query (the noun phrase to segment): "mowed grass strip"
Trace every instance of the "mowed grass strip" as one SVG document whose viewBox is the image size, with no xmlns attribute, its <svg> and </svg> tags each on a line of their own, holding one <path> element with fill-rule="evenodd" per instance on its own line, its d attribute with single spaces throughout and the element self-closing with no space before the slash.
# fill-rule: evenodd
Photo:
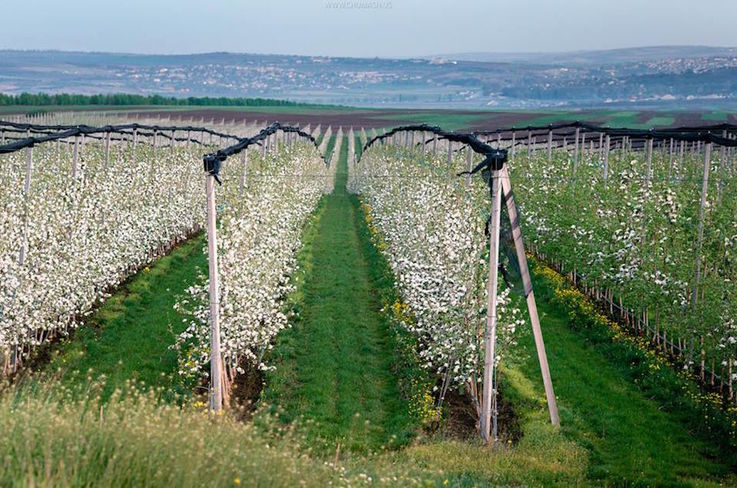
<svg viewBox="0 0 737 488">
<path fill-rule="evenodd" d="M 197 282 L 200 273 L 207 273 L 207 259 L 203 251 L 206 240 L 202 233 L 176 246 L 168 255 L 160 258 L 134 276 L 102 304 L 71 337 L 54 346 L 50 360 L 43 372 L 57 377 L 62 384 L 72 387 L 86 387 L 88 373 L 95 381 L 104 376 L 103 398 L 117 389 L 124 390 L 130 381 L 154 388 L 165 388 L 170 399 L 178 393 L 189 394 L 193 385 L 183 385 L 177 374 L 177 352 L 170 348 L 177 334 L 184 330 L 183 316 L 173 309 L 177 297 L 184 295 L 186 289 Z"/>
<path fill-rule="evenodd" d="M 335 450 L 337 446 L 359 452 L 372 451 L 383 446 L 401 443 L 408 438 L 407 432 L 411 427 L 407 405 L 402 399 L 392 373 L 393 353 L 389 328 L 380 310 L 382 306 L 377 288 L 380 277 L 374 265 L 378 258 L 378 253 L 370 242 L 358 198 L 346 192 L 348 141 L 342 145 L 337 171 L 335 192 L 323 198 L 315 219 L 306 232 L 303 241 L 305 247 L 300 257 L 300 264 L 304 269 L 303 279 L 299 279 L 295 310 L 299 312 L 291 328 L 280 335 L 269 359 L 276 369 L 268 374 L 264 401 L 279 407 L 285 420 L 290 421 L 301 419 L 307 424 L 307 432 L 314 446 Z"/>
<path fill-rule="evenodd" d="M 700 484 L 709 479 L 714 481 L 727 474 L 729 469 L 720 459 L 720 454 L 715 445 L 691 432 L 686 422 L 675 412 L 666 412 L 657 400 L 643 392 L 638 385 L 631 381 L 630 364 L 619 353 L 614 357 L 606 354 L 607 343 L 591 343 L 584 332 L 571 330 L 566 310 L 552 299 L 552 291 L 541 278 L 536 278 L 535 286 L 548 359 L 556 395 L 560 409 L 562 434 L 589 450 L 588 478 L 598 483 L 620 485 L 636 485 L 689 486 L 695 482 Z M 519 369 L 533 384 L 539 398 L 544 398 L 540 373 L 532 338 L 528 335 L 522 343 L 527 352 L 527 359 Z"/>
</svg>

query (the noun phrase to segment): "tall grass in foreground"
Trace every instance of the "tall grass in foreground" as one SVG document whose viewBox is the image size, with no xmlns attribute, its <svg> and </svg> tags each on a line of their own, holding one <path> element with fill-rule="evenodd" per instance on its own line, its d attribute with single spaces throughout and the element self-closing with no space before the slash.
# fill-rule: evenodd
<svg viewBox="0 0 737 488">
<path fill-rule="evenodd" d="M 317 454 L 299 422 L 286 426 L 275 418 L 259 414 L 255 422 L 243 422 L 237 410 L 215 416 L 204 410 L 201 402 L 182 407 L 160 401 L 163 388 L 145 393 L 132 383 L 103 401 L 104 385 L 91 379 L 87 390 L 69 389 L 53 383 L 43 385 L 32 382 L 0 390 L 0 487 L 164 487 L 304 486 L 311 487 L 381 485 L 398 486 L 496 486 L 500 484 L 533 486 L 580 485 L 584 479 L 587 454 L 546 424 L 545 409 L 534 408 L 524 420 L 526 434 L 517 447 L 484 448 L 478 443 L 426 439 L 399 451 L 380 449 L 376 454 L 358 455 L 338 448 L 334 454 Z"/>
<path fill-rule="evenodd" d="M 367 478 L 357 473 L 354 483 L 340 470 L 308 456 L 290 432 L 283 432 L 279 439 L 260 436 L 254 426 L 239 421 L 227 414 L 215 417 L 205 411 L 189 407 L 182 408 L 156 401 L 156 393 L 115 394 L 105 403 L 95 394 L 84 400 L 77 400 L 78 394 L 72 395 L 47 388 L 18 388 L 0 396 L 0 487 L 21 486 L 113 486 L 117 487 L 140 486 L 317 486 L 354 484 Z"/>
</svg>

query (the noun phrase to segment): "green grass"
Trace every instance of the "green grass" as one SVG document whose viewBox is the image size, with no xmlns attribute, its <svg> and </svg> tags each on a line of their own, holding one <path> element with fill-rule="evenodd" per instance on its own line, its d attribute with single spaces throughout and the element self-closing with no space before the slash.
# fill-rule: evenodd
<svg viewBox="0 0 737 488">
<path fill-rule="evenodd" d="M 356 485 L 360 483 L 359 472 L 340 473 L 322 461 L 305 454 L 298 437 L 282 430 L 280 437 L 263 437 L 258 429 L 232 415 L 214 416 L 190 406 L 181 407 L 156 401 L 155 395 L 135 393 L 106 402 L 92 389 L 88 398 L 78 395 L 60 394 L 57 388 L 32 392 L 22 391 L 23 395 L 4 394 L 0 401 L 0 487 L 114 487 L 119 488 L 148 487 L 284 487 L 307 486 L 314 487 Z M 395 469 L 390 476 L 398 476 L 400 485 L 412 483 Z"/>
<path fill-rule="evenodd" d="M 675 117 L 671 116 L 667 116 L 659 116 L 653 117 L 649 119 L 644 123 L 642 128 L 665 127 L 669 127 L 673 125 L 675 121 Z"/>
<path fill-rule="evenodd" d="M 371 265 L 377 257 L 369 254 L 371 246 L 357 197 L 346 194 L 346 163 L 348 144 L 343 143 L 336 178 L 336 190 L 322 200 L 314 220 L 303 238 L 305 248 L 299 258 L 305 275 L 297 281 L 299 292 L 294 298 L 299 315 L 291 328 L 280 335 L 268 361 L 277 368 L 267 376 L 264 402 L 278 403 L 286 422 L 302 417 L 310 422 L 306 431 L 315 445 L 334 451 L 339 442 L 345 449 L 364 452 L 377 449 L 383 445 L 407 441 L 412 425 L 407 404 L 402 399 L 392 372 L 393 354 L 389 326 L 380 313 L 381 303 L 375 287 L 377 269 Z"/>
<path fill-rule="evenodd" d="M 706 121 L 719 122 L 727 122 L 730 112 L 722 111 L 713 111 L 711 112 L 706 112 L 702 114 L 702 120 Z"/>
<path fill-rule="evenodd" d="M 550 112 L 545 115 L 527 121 L 519 126 L 536 126 L 552 124 L 564 122 L 585 121 L 604 119 L 604 124 L 613 127 L 635 127 L 639 112 L 635 111 L 620 111 L 601 110 L 584 112 L 574 111 L 558 111 Z"/>
<path fill-rule="evenodd" d="M 186 288 L 197 282 L 198 274 L 207 272 L 207 260 L 203 251 L 205 235 L 199 235 L 177 246 L 174 250 L 134 276 L 98 308 L 73 335 L 71 339 L 64 340 L 53 349 L 49 363 L 43 368 L 45 373 L 57 376 L 62 385 L 74 387 L 86 384 L 89 371 L 94 378 L 105 375 L 104 398 L 116 389 L 123 389 L 128 382 L 142 383 L 148 387 L 160 387 L 172 393 L 184 393 L 193 385 L 182 385 L 177 374 L 177 352 L 168 347 L 174 343 L 175 335 L 184 329 L 183 318 L 173 307 L 177 296 L 184 295 Z"/>
<path fill-rule="evenodd" d="M 594 342 L 585 332 L 571 330 L 568 311 L 553 300 L 550 286 L 537 276 L 535 282 L 550 368 L 560 408 L 562 431 L 566 436 L 589 451 L 590 457 L 587 475 L 591 481 L 619 484 L 686 486 L 695 481 L 714 480 L 727 474 L 726 453 L 719 453 L 716 444 L 692 432 L 688 420 L 678 412 L 667 412 L 664 404 L 651 392 L 646 393 L 633 381 L 632 366 L 621 350 L 613 357 L 606 354 L 610 344 Z M 533 383 L 535 391 L 541 398 L 543 393 L 537 359 L 531 339 L 527 338 L 523 345 L 527 352 L 528 359 L 519 369 Z"/>
<path fill-rule="evenodd" d="M 435 112 L 412 112 L 406 113 L 396 112 L 398 113 L 376 115 L 376 118 L 396 120 L 398 125 L 413 123 L 423 123 L 439 126 L 446 130 L 460 130 L 468 127 L 478 120 L 486 119 L 492 112 L 480 112 L 477 114 L 466 114 Z"/>
<path fill-rule="evenodd" d="M 538 126 L 565 122 L 582 121 L 603 120 L 603 125 L 616 128 L 623 127 L 637 129 L 647 129 L 655 127 L 669 127 L 673 125 L 675 121 L 675 117 L 665 114 L 652 117 L 642 124 L 637 122 L 640 112 L 636 111 L 624 111 L 598 110 L 585 112 L 573 111 L 569 111 L 551 112 L 518 125 L 521 126 Z"/>
<path fill-rule="evenodd" d="M 337 141 L 337 134 L 332 134 L 326 145 L 325 158 L 326 161 L 330 161 L 332 156 L 333 151 Z"/>
</svg>

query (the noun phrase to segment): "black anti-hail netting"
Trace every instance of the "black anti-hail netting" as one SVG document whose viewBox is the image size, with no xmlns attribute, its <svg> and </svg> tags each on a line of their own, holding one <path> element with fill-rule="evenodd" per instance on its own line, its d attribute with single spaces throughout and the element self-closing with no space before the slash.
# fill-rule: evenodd
<svg viewBox="0 0 737 488">
<path fill-rule="evenodd" d="M 628 144 L 632 150 L 644 149 L 648 140 L 652 140 L 695 143 L 700 142 L 717 144 L 726 147 L 737 147 L 737 124 L 722 124 L 694 127 L 682 127 L 670 129 L 646 130 L 604 127 L 577 121 L 571 123 L 541 126 L 514 127 L 468 133 L 461 133 L 446 131 L 439 127 L 425 124 L 407 125 L 394 128 L 367 141 L 361 152 L 361 156 L 374 144 L 390 138 L 400 133 L 413 132 L 432 133 L 433 137 L 419 141 L 418 145 L 426 145 L 437 139 L 464 144 L 476 153 L 481 155 L 485 158 L 469 171 L 459 172 L 457 176 L 480 174 L 491 191 L 490 180 L 491 171 L 500 169 L 508 159 L 508 150 L 491 147 L 492 142 L 510 142 L 512 146 L 538 144 L 538 136 L 551 147 L 567 147 L 571 137 L 576 145 L 588 134 L 593 134 L 610 137 L 610 143 Z M 500 269 L 507 285 L 514 291 L 522 291 L 521 275 L 512 237 L 512 229 L 507 218 L 501 220 L 500 237 Z M 487 236 L 489 223 L 487 219 L 485 231 Z M 488 140 L 482 141 L 482 136 Z"/>
<path fill-rule="evenodd" d="M 40 144 L 59 140 L 61 141 L 79 136 L 102 139 L 105 134 L 116 134 L 120 136 L 131 136 L 138 135 L 146 137 L 156 136 L 171 140 L 173 138 L 178 141 L 187 141 L 185 137 L 176 138 L 169 133 L 185 132 L 207 134 L 227 139 L 240 140 L 237 136 L 212 130 L 204 127 L 188 126 L 171 126 L 145 125 L 136 123 L 117 125 L 109 125 L 97 127 L 82 125 L 37 125 L 0 121 L 0 130 L 5 138 L 14 138 L 13 142 L 0 146 L 0 154 L 10 153 Z M 14 133 L 27 135 L 15 138 L 7 136 Z"/>
<path fill-rule="evenodd" d="M 473 151 L 486 157 L 493 156 L 495 149 L 490 145 L 495 142 L 511 142 L 515 145 L 521 145 L 546 143 L 550 139 L 553 144 L 560 145 L 566 138 L 570 143 L 572 138 L 595 134 L 610 137 L 613 143 L 622 142 L 625 138 L 636 148 L 642 148 L 646 140 L 696 142 L 712 143 L 726 147 L 737 147 L 737 124 L 719 124 L 706 126 L 682 127 L 667 129 L 643 129 L 613 128 L 580 122 L 573 122 L 564 124 L 503 128 L 493 130 L 464 133 L 446 131 L 439 127 L 426 124 L 407 125 L 394 128 L 367 141 L 363 149 L 364 151 L 374 144 L 402 132 L 428 132 L 441 139 L 468 145 Z M 419 143 L 426 144 L 432 141 L 434 137 Z"/>
<path fill-rule="evenodd" d="M 203 157 L 204 167 L 206 173 L 215 177 L 216 181 L 220 182 L 219 177 L 220 165 L 229 157 L 238 154 L 250 146 L 257 145 L 270 136 L 280 131 L 286 133 L 295 133 L 299 136 L 308 140 L 319 150 L 316 139 L 311 135 L 294 126 L 282 125 L 277 121 L 263 129 L 253 137 L 247 138 L 239 138 L 237 143 L 213 153 L 207 154 Z"/>
<path fill-rule="evenodd" d="M 278 132 L 293 133 L 309 141 L 319 150 L 319 147 L 314 137 L 297 127 L 282 124 L 276 122 L 262 129 L 254 136 L 244 138 L 231 134 L 216 131 L 205 127 L 191 126 L 179 126 L 145 125 L 136 123 L 95 127 L 84 125 L 40 125 L 0 121 L 0 130 L 4 139 L 12 139 L 9 143 L 0 146 L 0 154 L 11 153 L 40 144 L 56 141 L 67 142 L 71 139 L 80 136 L 101 140 L 109 137 L 111 141 L 120 140 L 131 141 L 135 136 L 148 137 L 160 137 L 170 141 L 189 142 L 205 145 L 206 143 L 190 138 L 191 134 L 206 134 L 228 140 L 235 140 L 235 144 L 203 156 L 205 172 L 213 176 L 220 183 L 219 176 L 220 166 L 228 157 L 239 153 L 250 146 L 261 145 L 264 140 Z M 189 135 L 178 137 L 174 134 L 185 132 Z"/>
<path fill-rule="evenodd" d="M 474 167 L 457 175 L 480 174 L 488 185 L 491 170 L 501 170 L 508 158 L 508 151 L 514 151 L 517 146 L 575 147 L 584 140 L 595 143 L 601 151 L 603 137 L 607 138 L 607 148 L 628 147 L 634 150 L 646 148 L 650 141 L 670 142 L 672 152 L 674 143 L 706 143 L 711 143 L 726 148 L 737 148 L 737 125 L 727 124 L 649 130 L 605 127 L 582 122 L 571 122 L 562 124 L 504 128 L 466 133 L 446 131 L 439 127 L 426 124 L 407 125 L 396 127 L 369 139 L 361 150 L 356 165 L 372 145 L 390 138 L 399 133 L 414 132 L 429 133 L 433 136 L 418 143 L 425 145 L 439 139 L 461 144 L 461 149 L 467 147 L 484 158 Z M 244 138 L 203 127 L 194 126 L 127 124 L 95 127 L 84 125 L 41 125 L 0 121 L 2 139 L 12 141 L 0 146 L 0 154 L 7 154 L 48 142 L 70 143 L 70 139 L 81 136 L 99 140 L 132 141 L 137 136 L 144 138 L 158 137 L 172 141 L 184 141 L 205 145 L 203 141 L 191 138 L 191 134 L 207 134 L 236 142 L 227 147 L 203 156 L 204 170 L 218 181 L 221 163 L 252 145 L 259 145 L 276 132 L 293 133 L 311 142 L 319 150 L 316 139 L 297 127 L 275 123 L 264 128 L 256 135 Z M 512 238 L 512 230 L 507 218 L 501 218 L 501 269 L 504 279 L 514 292 L 522 288 L 519 268 Z M 502 143 L 510 149 L 501 149 Z"/>
</svg>

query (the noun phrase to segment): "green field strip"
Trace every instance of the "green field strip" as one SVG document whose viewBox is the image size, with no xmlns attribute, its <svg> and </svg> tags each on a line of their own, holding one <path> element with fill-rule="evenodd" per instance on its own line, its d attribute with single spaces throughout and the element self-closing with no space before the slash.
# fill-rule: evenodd
<svg viewBox="0 0 737 488">
<path fill-rule="evenodd" d="M 479 112 L 479 114 L 465 114 L 434 112 L 412 112 L 408 113 L 386 114 L 375 115 L 371 117 L 376 119 L 396 121 L 398 126 L 402 123 L 422 123 L 439 126 L 446 130 L 460 130 L 470 127 L 474 122 L 487 119 L 492 112 Z"/>
<path fill-rule="evenodd" d="M 365 452 L 400 442 L 407 437 L 410 426 L 408 407 L 401 397 L 391 368 L 393 357 L 389 327 L 381 313 L 381 301 L 376 289 L 376 269 L 372 267 L 378 256 L 370 241 L 358 199 L 346 191 L 346 165 L 348 145 L 346 141 L 342 146 L 336 177 L 336 190 L 322 200 L 312 227 L 303 240 L 305 247 L 300 259 L 306 269 L 304 278 L 298 285 L 299 317 L 294 320 L 291 328 L 280 335 L 269 362 L 277 368 L 268 375 L 264 401 L 278 405 L 286 422 L 302 418 L 308 426 L 307 432 L 314 445 L 334 451 L 338 444 L 351 451 Z"/>
<path fill-rule="evenodd" d="M 550 367 L 561 416 L 561 428 L 564 435 L 590 451 L 588 477 L 592 482 L 619 485 L 637 485 L 690 486 L 693 480 L 706 479 L 716 480 L 729 472 L 728 466 L 722 463 L 716 445 L 692 433 L 686 420 L 674 413 L 664 411 L 662 405 L 631 381 L 630 363 L 619 354 L 615 361 L 605 355 L 606 344 L 593 344 L 583 332 L 573 330 L 568 322 L 568 311 L 559 304 L 552 301 L 552 290 L 538 277 L 535 281 L 539 310 Z M 527 336 L 522 342 L 529 358 L 518 368 L 533 384 L 539 398 L 544 398 L 537 359 L 531 337 Z"/>
<path fill-rule="evenodd" d="M 95 380 L 104 378 L 103 396 L 107 396 L 116 389 L 123 390 L 131 382 L 154 388 L 163 388 L 167 397 L 190 393 L 192 385 L 184 385 L 178 373 L 177 351 L 169 347 L 174 344 L 176 335 L 185 329 L 184 316 L 174 309 L 176 298 L 185 294 L 185 290 L 196 283 L 200 275 L 207 272 L 207 258 L 203 251 L 206 242 L 205 235 L 201 234 L 180 244 L 167 255 L 158 259 L 135 275 L 102 304 L 71 337 L 54 346 L 48 363 L 42 373 L 57 376 L 62 386 L 83 387 L 88 383 L 88 374 Z"/>
</svg>

